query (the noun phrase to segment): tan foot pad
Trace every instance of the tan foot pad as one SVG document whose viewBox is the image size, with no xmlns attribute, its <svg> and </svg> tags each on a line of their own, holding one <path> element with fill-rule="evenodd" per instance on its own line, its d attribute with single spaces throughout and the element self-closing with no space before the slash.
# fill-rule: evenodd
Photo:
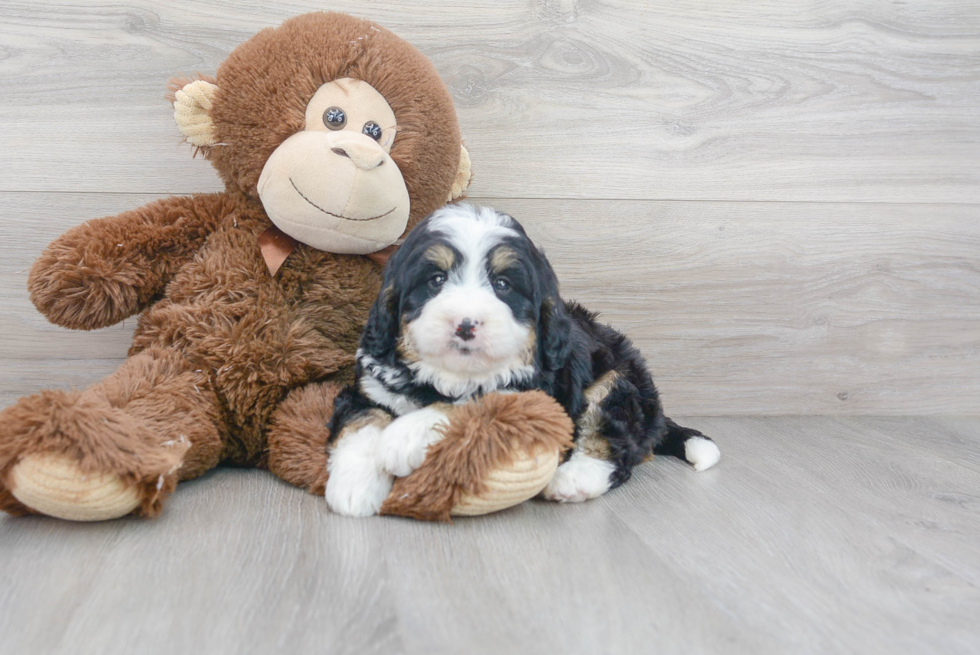
<svg viewBox="0 0 980 655">
<path fill-rule="evenodd" d="M 126 484 L 116 476 L 107 474 L 83 474 L 75 460 L 64 455 L 44 454 L 25 457 L 11 471 L 11 492 L 17 500 L 37 512 L 62 519 L 78 521 L 95 521 L 112 519 L 127 515 L 139 505 L 138 490 Z"/>
<path fill-rule="evenodd" d="M 452 509 L 451 514 L 455 516 L 475 516 L 499 511 L 519 504 L 535 496 L 542 491 L 554 475 L 559 463 L 559 452 L 538 454 L 534 457 L 525 455 L 518 458 L 508 467 L 492 471 L 485 480 L 486 491 L 478 496 L 463 494 Z"/>
</svg>

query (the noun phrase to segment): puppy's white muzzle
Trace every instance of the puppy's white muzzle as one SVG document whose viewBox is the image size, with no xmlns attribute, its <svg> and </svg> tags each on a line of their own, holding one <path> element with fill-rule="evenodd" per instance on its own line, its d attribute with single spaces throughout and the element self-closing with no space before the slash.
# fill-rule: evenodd
<svg viewBox="0 0 980 655">
<path fill-rule="evenodd" d="M 528 328 L 517 322 L 508 306 L 489 289 L 453 286 L 446 288 L 426 304 L 420 316 L 408 326 L 409 334 L 421 359 L 425 362 L 454 373 L 485 374 L 494 372 L 497 368 L 510 365 L 525 353 L 529 332 Z"/>
</svg>

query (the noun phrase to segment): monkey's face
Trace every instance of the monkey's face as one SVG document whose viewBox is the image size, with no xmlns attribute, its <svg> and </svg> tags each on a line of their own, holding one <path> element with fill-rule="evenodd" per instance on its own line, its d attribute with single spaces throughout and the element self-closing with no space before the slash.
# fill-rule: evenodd
<svg viewBox="0 0 980 655">
<path fill-rule="evenodd" d="M 284 232 L 301 242 L 322 250 L 350 254 L 364 254 L 376 251 L 395 242 L 405 230 L 410 212 L 409 193 L 401 173 L 389 154 L 396 135 L 395 115 L 384 97 L 367 82 L 343 77 L 321 86 L 306 107 L 304 129 L 288 138 L 276 148 L 263 167 L 257 186 L 260 199 L 271 221 Z"/>
<path fill-rule="evenodd" d="M 227 188 L 263 205 L 272 223 L 299 241 L 330 253 L 367 254 L 392 244 L 429 213 L 463 194 L 471 177 L 469 156 L 462 144 L 452 98 L 432 64 L 420 52 L 398 36 L 368 20 L 331 12 L 312 12 L 286 20 L 280 27 L 264 29 L 234 49 L 218 68 L 216 76 L 171 80 L 175 119 L 184 138 L 213 163 Z"/>
</svg>

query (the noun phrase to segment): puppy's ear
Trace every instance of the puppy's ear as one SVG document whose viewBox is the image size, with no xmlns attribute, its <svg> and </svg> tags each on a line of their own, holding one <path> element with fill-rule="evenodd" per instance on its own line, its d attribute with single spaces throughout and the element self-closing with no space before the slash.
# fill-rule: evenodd
<svg viewBox="0 0 980 655">
<path fill-rule="evenodd" d="M 537 270 L 542 300 L 540 309 L 538 329 L 538 342 L 541 355 L 541 363 L 544 370 L 556 371 L 562 368 L 567 361 L 571 351 L 571 319 L 559 294 L 559 288 L 556 275 L 542 252 L 536 251 L 537 255 L 534 259 Z"/>
<path fill-rule="evenodd" d="M 399 301 L 397 292 L 390 276 L 386 275 L 381 291 L 378 296 L 370 311 L 368 321 L 361 338 L 361 351 L 380 362 L 385 362 L 394 355 L 399 332 Z"/>
<path fill-rule="evenodd" d="M 428 216 L 411 231 L 403 244 L 395 250 L 386 263 L 381 290 L 370 311 L 368 321 L 362 336 L 360 346 L 362 351 L 376 360 L 388 364 L 393 364 L 397 358 L 396 348 L 401 329 L 401 316 L 403 296 L 408 280 L 408 273 L 417 258 L 418 244 L 427 232 Z"/>
<path fill-rule="evenodd" d="M 546 298 L 542 305 L 539 323 L 539 338 L 542 360 L 542 365 L 546 370 L 557 371 L 565 365 L 571 352 L 571 320 L 562 301 L 558 296 Z"/>
<path fill-rule="evenodd" d="M 398 334 L 401 329 L 398 318 L 401 313 L 399 294 L 395 284 L 395 276 L 393 272 L 398 252 L 389 260 L 385 273 L 384 280 L 381 284 L 381 291 L 371 307 L 371 312 L 368 316 L 368 321 L 361 336 L 361 350 L 380 362 L 386 362 L 395 355 L 395 347 L 398 341 Z"/>
</svg>

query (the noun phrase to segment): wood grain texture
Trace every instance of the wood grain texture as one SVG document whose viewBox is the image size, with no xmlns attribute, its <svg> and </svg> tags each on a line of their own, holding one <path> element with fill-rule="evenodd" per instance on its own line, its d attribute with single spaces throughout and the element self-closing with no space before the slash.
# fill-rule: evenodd
<svg viewBox="0 0 980 655">
<path fill-rule="evenodd" d="M 4 218 L 0 231 L 0 333 L 4 337 L 0 342 L 0 406 L 10 405 L 16 398 L 47 388 L 86 388 L 113 372 L 125 358 L 136 320 L 129 319 L 113 327 L 91 332 L 66 330 L 51 324 L 30 303 L 26 286 L 29 269 L 48 243 L 72 226 L 91 218 L 114 214 L 143 205 L 160 196 L 144 196 L 117 194 L 0 194 L 0 213 Z"/>
<path fill-rule="evenodd" d="M 377 20 L 413 42 L 432 59 L 453 92 L 477 176 L 472 193 L 487 197 L 946 202 L 977 203 L 980 193 L 980 6 L 972 0 L 741 3 L 694 0 L 652 3 L 621 0 L 414 1 L 390 4 L 353 0 L 342 9 Z M 0 191 L 177 192 L 213 190 L 218 186 L 205 161 L 190 161 L 190 147 L 181 146 L 163 95 L 167 78 L 179 72 L 212 72 L 235 46 L 260 29 L 324 4 L 308 1 L 264 5 L 233 0 L 131 1 L 120 4 L 5 2 L 0 9 L 0 77 L 6 90 L 0 104 L 0 147 L 6 158 Z"/>
<path fill-rule="evenodd" d="M 739 615 L 745 631 L 782 634 L 782 652 L 967 652 L 978 647 L 980 633 L 974 623 L 956 621 L 980 609 L 976 580 L 979 549 L 973 534 L 978 526 L 975 498 L 978 471 L 947 459 L 917 437 L 921 429 L 945 430 L 928 419 L 889 419 L 888 430 L 871 429 L 860 419 L 772 418 L 737 420 L 718 418 L 686 421 L 718 439 L 724 453 L 717 485 L 701 495 L 700 479 L 659 477 L 656 485 L 627 485 L 623 490 L 637 494 L 613 507 L 615 515 L 633 528 L 650 548 L 659 551 L 678 541 L 685 546 L 675 563 L 677 576 L 703 581 L 722 607 Z M 976 443 L 978 422 L 971 420 L 972 440 Z"/>
<path fill-rule="evenodd" d="M 532 238 L 546 250 L 562 281 L 563 294 L 603 313 L 604 319 L 632 336 L 649 360 L 669 412 L 681 414 L 980 414 L 980 226 L 973 206 L 952 205 L 666 202 L 496 199 L 491 202 L 524 222 Z M 52 326 L 30 305 L 25 288 L 27 271 L 46 243 L 80 220 L 136 207 L 155 197 L 114 194 L 76 194 L 0 193 L 7 221 L 2 230 L 11 236 L 0 245 L 0 350 L 0 406 L 45 387 L 87 386 L 113 371 L 124 356 L 135 320 L 94 333 L 71 332 Z"/>
<path fill-rule="evenodd" d="M 530 233 L 554 261 L 565 298 L 578 299 L 631 336 L 647 357 L 670 412 L 706 414 L 844 414 L 980 413 L 980 231 L 973 206 L 768 203 L 549 201 L 500 201 L 528 224 Z"/>
<path fill-rule="evenodd" d="M 632 481 L 601 498 L 576 506 L 532 501 L 501 514 L 465 519 L 444 527 L 391 518 L 349 519 L 329 514 L 323 502 L 258 471 L 222 470 L 180 487 L 161 520 L 79 525 L 41 518 L 0 518 L 0 630 L 8 653 L 202 652 L 215 653 L 321 652 L 340 653 L 712 653 L 975 653 L 980 647 L 980 544 L 976 491 L 980 486 L 980 419 L 699 418 L 685 422 L 715 436 L 724 453 L 719 467 L 699 474 L 673 459 L 659 458 L 638 468 Z M 973 455 L 953 461 L 919 438 L 924 431 L 969 443 Z"/>
<path fill-rule="evenodd" d="M 630 335 L 647 355 L 671 414 L 980 414 L 980 5 L 973 0 L 770 2 L 583 0 L 411 0 L 394 4 L 353 0 L 341 9 L 377 20 L 413 42 L 432 59 L 453 93 L 476 174 L 471 194 L 520 218 L 556 265 L 566 297 L 580 300 Z M 494 653 L 976 653 L 980 648 L 980 418 L 895 416 L 730 418 L 710 415 L 684 422 L 715 437 L 724 453 L 719 466 L 700 475 L 666 457 L 639 467 L 631 483 L 578 507 L 531 502 L 501 514 L 434 526 L 398 519 L 351 520 L 328 514 L 323 502 L 258 471 L 220 470 L 180 487 L 160 521 L 74 525 L 42 518 L 0 520 L 0 652 L 5 653 Z M 0 14 L 0 407 L 44 387 L 88 386 L 113 371 L 124 358 L 134 321 L 87 334 L 50 326 L 26 298 L 26 272 L 46 243 L 85 219 L 118 213 L 166 195 L 220 189 L 215 172 L 180 143 L 163 91 L 170 75 L 213 70 L 240 41 L 286 17 L 325 6 L 308 0 L 258 4 L 235 0 L 128 1 L 112 4 L 4 1 Z"/>
</svg>

